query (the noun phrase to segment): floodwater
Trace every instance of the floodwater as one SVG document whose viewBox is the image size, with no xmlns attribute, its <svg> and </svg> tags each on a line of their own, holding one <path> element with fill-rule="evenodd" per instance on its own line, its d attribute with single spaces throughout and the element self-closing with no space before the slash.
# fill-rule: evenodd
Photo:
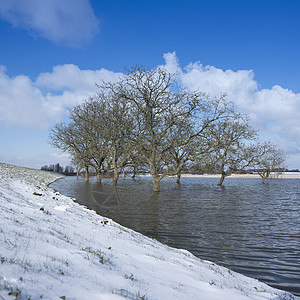
<svg viewBox="0 0 300 300">
<path fill-rule="evenodd" d="M 203 178 L 187 177 L 181 179 L 181 185 L 177 186 L 175 179 L 171 178 L 161 183 L 161 193 L 152 193 L 151 177 L 138 177 L 135 181 L 130 178 L 120 179 L 117 187 L 110 186 L 110 180 L 104 180 L 102 184 L 96 183 L 93 178 L 88 184 L 82 179 L 77 180 L 73 177 L 67 177 L 52 184 L 51 187 L 68 196 L 76 198 L 77 202 L 94 210 L 101 215 L 108 217 L 121 224 L 173 247 L 187 249 L 199 258 L 209 260 L 243 274 L 260 280 L 272 286 L 300 295 L 300 179 L 274 179 L 262 184 L 258 178 L 226 178 L 223 186 L 217 186 L 218 178 Z"/>
</svg>

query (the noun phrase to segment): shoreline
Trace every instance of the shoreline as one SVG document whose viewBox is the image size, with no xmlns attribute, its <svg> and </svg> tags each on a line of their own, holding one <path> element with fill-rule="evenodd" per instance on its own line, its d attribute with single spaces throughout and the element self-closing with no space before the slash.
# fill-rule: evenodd
<svg viewBox="0 0 300 300">
<path fill-rule="evenodd" d="M 299 174 L 290 174 L 286 173 L 277 175 L 278 174 L 272 174 L 271 177 L 267 179 L 275 179 L 294 178 L 300 178 L 300 171 Z M 220 178 L 221 175 L 219 174 L 205 174 L 201 175 L 195 174 L 182 174 L 181 177 L 193 177 L 197 178 L 197 177 L 201 178 L 205 178 L 209 177 L 214 178 Z M 262 178 L 257 174 L 233 174 L 231 175 L 226 177 L 226 179 L 229 178 Z"/>
<path fill-rule="evenodd" d="M 288 172 L 281 174 L 271 174 L 269 178 L 265 180 L 282 179 L 290 178 L 299 179 L 300 177 L 300 172 L 294 173 L 289 174 Z M 197 174 L 186 174 L 181 174 L 182 179 L 184 177 L 204 178 L 220 178 L 222 174 L 201 174 L 203 175 Z M 261 176 L 257 174 L 231 174 L 230 176 L 226 176 L 226 179 L 231 178 L 260 178 L 261 180 Z M 138 174 L 137 177 L 149 177 L 152 175 L 148 174 Z M 167 176 L 165 177 L 176 178 L 177 174 L 172 176 Z"/>
<path fill-rule="evenodd" d="M 18 167 L 0 163 L 0 249 L 1 255 L 0 298 L 5 300 L 13 297 L 23 299 L 37 299 L 41 297 L 48 299 L 99 299 L 103 300 L 138 299 L 230 299 L 234 300 L 251 299 L 300 299 L 290 293 L 273 288 L 255 279 L 250 278 L 210 262 L 197 258 L 188 251 L 172 248 L 116 223 L 112 220 L 101 216 L 47 186 L 58 179 L 59 175 L 37 170 Z"/>
</svg>

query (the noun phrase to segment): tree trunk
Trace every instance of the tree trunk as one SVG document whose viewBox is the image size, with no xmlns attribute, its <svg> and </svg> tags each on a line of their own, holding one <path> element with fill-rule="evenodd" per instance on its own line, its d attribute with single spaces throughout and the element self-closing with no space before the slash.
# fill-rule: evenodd
<svg viewBox="0 0 300 300">
<path fill-rule="evenodd" d="M 135 179 L 136 173 L 136 168 L 134 165 L 133 170 L 132 180 L 133 179 Z"/>
<path fill-rule="evenodd" d="M 156 162 L 155 157 L 155 152 L 153 152 L 152 157 L 148 161 L 150 169 L 150 173 L 152 178 L 153 186 L 153 191 L 155 192 L 159 192 L 160 190 L 160 184 L 161 177 L 160 177 Z"/>
<path fill-rule="evenodd" d="M 118 170 L 114 170 L 112 181 L 112 185 L 115 186 L 116 186 L 119 178 L 119 171 Z"/>
<path fill-rule="evenodd" d="M 89 180 L 89 168 L 87 165 L 85 168 L 85 181 L 88 182 Z"/>
<path fill-rule="evenodd" d="M 269 177 L 270 173 L 271 172 L 266 171 L 266 172 L 259 173 L 259 175 L 260 175 L 262 179 L 262 183 L 264 184 L 266 179 Z"/>
<path fill-rule="evenodd" d="M 117 180 L 118 182 L 120 171 L 122 171 L 118 169 L 117 160 L 117 151 L 118 150 L 114 149 L 112 157 L 113 167 L 114 168 L 112 180 L 112 185 L 115 186 L 117 185 Z"/>
<path fill-rule="evenodd" d="M 159 192 L 160 190 L 160 184 L 159 186 L 160 179 L 158 175 L 156 174 L 151 174 L 153 183 L 153 191 L 155 192 Z"/>
<path fill-rule="evenodd" d="M 77 170 L 76 177 L 77 181 L 79 177 L 79 170 Z"/>
<path fill-rule="evenodd" d="M 112 185 L 115 186 L 117 185 L 117 182 L 119 178 L 120 171 L 122 171 L 118 168 L 117 161 L 117 153 L 115 149 L 113 156 L 113 166 L 114 168 L 112 181 Z"/>
<path fill-rule="evenodd" d="M 102 181 L 102 176 L 100 172 L 97 172 L 97 183 L 101 183 Z"/>
<path fill-rule="evenodd" d="M 181 173 L 179 173 L 181 172 L 177 173 L 177 185 L 180 185 Z"/>
<path fill-rule="evenodd" d="M 102 156 L 99 160 L 95 160 L 96 164 L 95 166 L 96 170 L 97 183 L 101 183 L 102 181 L 101 167 L 103 163 L 104 159 Z"/>
<path fill-rule="evenodd" d="M 218 185 L 221 186 L 223 183 L 225 179 L 226 175 L 227 174 L 223 171 L 222 171 L 220 180 L 219 181 Z"/>
</svg>

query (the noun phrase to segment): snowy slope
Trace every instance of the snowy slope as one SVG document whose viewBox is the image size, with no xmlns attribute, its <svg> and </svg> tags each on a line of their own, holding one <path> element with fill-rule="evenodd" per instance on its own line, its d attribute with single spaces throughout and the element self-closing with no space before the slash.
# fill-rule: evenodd
<svg viewBox="0 0 300 300">
<path fill-rule="evenodd" d="M 46 186 L 57 179 L 58 175 L 37 170 L 22 168 L 0 163 L 0 299 L 153 299 L 284 299 L 300 299 L 290 294 L 272 288 L 256 280 L 251 279 L 209 262 L 197 258 L 187 251 L 170 248 L 156 241 L 123 227 L 108 219 L 104 218 L 72 201 L 73 199 L 63 196 Z"/>
</svg>

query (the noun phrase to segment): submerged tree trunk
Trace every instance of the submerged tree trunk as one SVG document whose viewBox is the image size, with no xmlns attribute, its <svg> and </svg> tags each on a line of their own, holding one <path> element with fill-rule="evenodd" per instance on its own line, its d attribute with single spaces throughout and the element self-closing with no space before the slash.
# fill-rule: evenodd
<svg viewBox="0 0 300 300">
<path fill-rule="evenodd" d="M 225 169 L 225 165 L 223 161 L 220 168 L 221 172 L 221 177 L 218 184 L 220 186 L 222 185 L 225 179 L 226 175 Z"/>
<path fill-rule="evenodd" d="M 119 178 L 119 173 L 121 173 L 117 170 L 114 170 L 112 181 L 112 185 L 115 186 L 116 186 Z"/>
<path fill-rule="evenodd" d="M 101 183 L 102 181 L 102 176 L 100 172 L 101 171 L 97 172 L 97 183 Z"/>
<path fill-rule="evenodd" d="M 135 179 L 136 175 L 136 166 L 133 167 L 133 172 L 132 179 Z"/>
<path fill-rule="evenodd" d="M 102 176 L 101 171 L 102 165 L 105 159 L 104 157 L 99 158 L 101 159 L 95 160 L 96 164 L 95 167 L 96 171 L 97 183 L 101 183 L 102 181 Z"/>
<path fill-rule="evenodd" d="M 180 185 L 181 173 L 182 172 L 178 172 L 177 175 L 177 185 Z"/>
<path fill-rule="evenodd" d="M 221 173 L 221 177 L 218 184 L 220 187 L 222 185 L 225 179 L 226 175 L 225 171 L 222 171 Z"/>
<path fill-rule="evenodd" d="M 153 183 L 153 191 L 155 192 L 159 192 L 160 190 L 160 179 L 159 175 L 155 174 L 151 174 Z"/>
<path fill-rule="evenodd" d="M 261 176 L 262 180 L 261 182 L 264 184 L 266 179 L 269 177 L 270 173 L 271 172 L 265 171 L 267 172 L 257 173 Z"/>
<path fill-rule="evenodd" d="M 264 184 L 266 179 L 269 177 L 269 173 L 266 173 L 262 174 L 261 178 L 262 176 L 262 183 Z"/>
<path fill-rule="evenodd" d="M 85 168 L 85 181 L 88 182 L 89 180 L 89 168 L 87 165 Z"/>
<path fill-rule="evenodd" d="M 176 162 L 176 167 L 175 171 L 177 175 L 177 181 L 176 179 L 177 185 L 180 185 L 181 175 L 183 166 L 187 159 L 182 157 L 183 156 L 179 156 L 179 154 L 178 154 L 175 160 Z"/>
<path fill-rule="evenodd" d="M 112 185 L 115 186 L 116 186 L 119 178 L 119 176 L 121 169 L 118 168 L 117 159 L 118 161 L 117 151 L 118 150 L 114 149 L 113 156 L 112 158 L 114 171 L 113 172 Z"/>
<path fill-rule="evenodd" d="M 160 182 L 161 178 L 159 174 L 158 170 L 156 166 L 155 160 L 155 158 L 154 154 L 152 158 L 148 160 L 150 169 L 150 173 L 152 178 L 153 190 L 153 192 L 159 192 L 160 190 Z"/>
</svg>

